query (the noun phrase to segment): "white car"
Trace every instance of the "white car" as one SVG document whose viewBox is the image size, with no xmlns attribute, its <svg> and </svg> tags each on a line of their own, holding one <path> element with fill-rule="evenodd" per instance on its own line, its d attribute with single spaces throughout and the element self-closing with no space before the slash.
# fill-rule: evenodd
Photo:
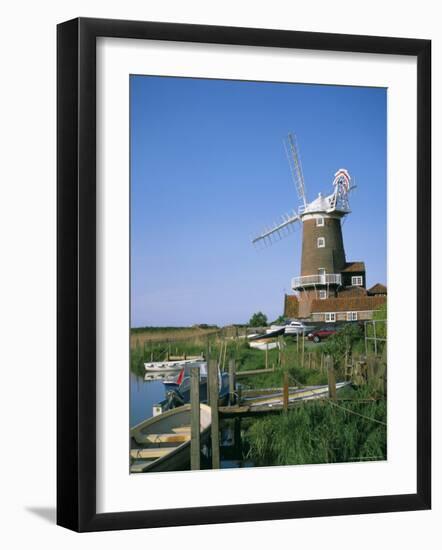
<svg viewBox="0 0 442 550">
<path fill-rule="evenodd" d="M 312 331 L 313 327 L 309 325 L 308 326 L 303 323 L 300 321 L 291 321 L 290 323 L 286 325 L 285 330 L 285 334 L 302 334 L 304 335 Z"/>
</svg>

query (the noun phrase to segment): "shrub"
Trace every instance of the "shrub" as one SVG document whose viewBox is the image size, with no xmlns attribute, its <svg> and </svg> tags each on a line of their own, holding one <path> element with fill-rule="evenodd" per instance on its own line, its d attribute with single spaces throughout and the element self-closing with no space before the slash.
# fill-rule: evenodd
<svg viewBox="0 0 442 550">
<path fill-rule="evenodd" d="M 252 315 L 252 316 L 249 322 L 249 326 L 254 327 L 261 327 L 266 326 L 268 322 L 267 317 L 266 315 L 261 312 L 257 312 Z"/>
<path fill-rule="evenodd" d="M 348 325 L 331 337 L 324 343 L 323 350 L 325 354 L 330 355 L 338 362 L 343 362 L 346 353 L 351 353 L 354 346 L 360 342 L 363 336 L 362 330 L 358 325 L 350 324 Z"/>
</svg>

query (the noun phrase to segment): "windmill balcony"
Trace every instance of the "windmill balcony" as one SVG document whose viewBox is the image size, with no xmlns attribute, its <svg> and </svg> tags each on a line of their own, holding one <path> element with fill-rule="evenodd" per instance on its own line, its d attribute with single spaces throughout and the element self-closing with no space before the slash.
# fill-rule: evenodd
<svg viewBox="0 0 442 550">
<path fill-rule="evenodd" d="M 320 274 L 316 275 L 313 275 L 296 277 L 292 278 L 292 289 L 294 290 L 311 286 L 322 285 L 341 285 L 341 274 Z"/>
</svg>

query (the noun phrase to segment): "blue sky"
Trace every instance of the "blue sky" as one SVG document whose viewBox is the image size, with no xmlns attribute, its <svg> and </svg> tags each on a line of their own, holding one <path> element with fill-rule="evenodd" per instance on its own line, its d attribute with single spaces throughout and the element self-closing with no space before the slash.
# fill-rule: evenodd
<svg viewBox="0 0 442 550">
<path fill-rule="evenodd" d="M 182 326 L 197 323 L 225 324 L 246 322 L 254 312 L 261 310 L 272 320 L 282 313 L 284 292 L 290 293 L 290 279 L 300 271 L 301 228 L 271 247 L 256 251 L 250 239 L 299 204 L 282 141 L 289 131 L 297 134 L 308 199 L 313 200 L 319 192 L 331 193 L 334 173 L 340 168 L 347 168 L 358 186 L 349 198 L 352 212 L 342 225 L 347 261 L 362 260 L 366 263 L 368 285 L 386 282 L 386 89 L 140 76 L 131 76 L 131 326 Z"/>
</svg>

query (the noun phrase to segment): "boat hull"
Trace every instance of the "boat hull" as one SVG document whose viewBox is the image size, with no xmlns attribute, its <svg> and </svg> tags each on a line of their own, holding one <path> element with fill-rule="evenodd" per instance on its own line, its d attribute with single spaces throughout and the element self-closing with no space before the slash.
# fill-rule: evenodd
<svg viewBox="0 0 442 550">
<path fill-rule="evenodd" d="M 180 360 L 174 361 L 152 362 L 144 362 L 144 368 L 147 373 L 177 373 L 186 367 L 192 366 L 196 366 L 207 365 L 203 358 L 199 359 Z"/>
<path fill-rule="evenodd" d="M 131 453 L 132 461 L 130 473 L 172 471 L 188 468 L 190 462 L 190 428 L 191 406 L 189 404 L 166 412 L 158 416 L 150 418 L 131 429 Z M 209 436 L 211 421 L 211 410 L 207 405 L 201 404 L 201 427 L 200 434 L 201 442 L 206 442 Z M 173 438 L 173 432 L 184 429 L 188 432 L 187 440 L 175 447 L 167 447 L 167 442 L 163 446 L 156 441 L 165 435 Z M 154 460 L 149 461 L 143 456 L 143 452 L 158 451 L 164 453 Z M 147 443 L 148 438 L 154 441 L 156 445 Z M 180 437 L 175 433 L 176 438 Z"/>
<path fill-rule="evenodd" d="M 289 392 L 288 399 L 288 403 L 293 403 L 297 401 L 304 401 L 325 398 L 328 394 L 329 390 L 328 385 L 322 385 L 320 386 L 314 386 L 296 389 Z M 268 407 L 268 408 L 279 407 L 283 404 L 283 394 L 279 391 L 272 395 L 256 396 L 244 399 L 243 403 L 251 408 L 249 409 Z M 351 384 L 351 382 L 338 382 L 335 389 L 339 390 Z"/>
</svg>

